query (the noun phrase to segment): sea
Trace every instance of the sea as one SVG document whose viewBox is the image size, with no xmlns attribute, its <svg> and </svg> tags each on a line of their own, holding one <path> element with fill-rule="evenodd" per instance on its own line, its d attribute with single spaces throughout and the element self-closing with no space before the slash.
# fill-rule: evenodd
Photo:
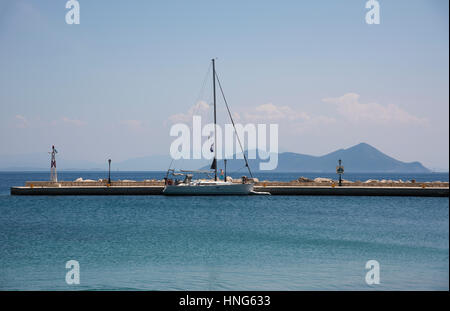
<svg viewBox="0 0 450 311">
<path fill-rule="evenodd" d="M 25 181 L 49 180 L 49 172 L 0 172 L 0 290 L 332 290 L 449 290 L 449 199 L 437 197 L 351 197 L 315 196 L 226 196 L 204 197 L 126 196 L 10 196 L 10 187 L 23 185 Z M 349 174 L 343 175 L 349 180 L 382 179 L 428 181 L 449 181 L 449 173 L 413 174 Z M 309 178 L 321 177 L 336 178 L 336 174 L 312 173 L 265 173 L 254 175 L 261 180 L 294 180 L 301 176 Z M 166 172 L 114 172 L 110 173 L 113 180 L 126 180 L 161 179 Z M 63 171 L 58 173 L 59 180 L 92 179 L 107 178 L 107 172 Z M 66 277 L 74 274 L 74 266 L 65 265 L 75 260 L 79 266 L 79 284 L 67 284 Z"/>
</svg>

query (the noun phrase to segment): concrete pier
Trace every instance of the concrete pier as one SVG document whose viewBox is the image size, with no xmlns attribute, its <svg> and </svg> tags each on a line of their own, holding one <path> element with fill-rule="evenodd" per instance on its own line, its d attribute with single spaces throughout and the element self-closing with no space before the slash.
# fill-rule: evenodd
<svg viewBox="0 0 450 311">
<path fill-rule="evenodd" d="M 432 197 L 449 197 L 449 187 L 395 187 L 387 186 L 383 187 L 365 186 L 347 186 L 343 187 L 331 186 L 300 186 L 294 185 L 292 186 L 255 186 L 254 190 L 257 192 L 268 192 L 273 195 L 317 195 L 322 196 L 326 195 L 339 196 L 409 196 Z M 163 185 L 147 186 L 93 186 L 41 186 L 37 187 L 33 185 L 21 187 L 11 187 L 11 195 L 162 195 Z"/>
<path fill-rule="evenodd" d="M 161 195 L 164 187 L 160 186 L 139 186 L 135 187 L 131 186 L 117 186 L 112 187 L 102 186 L 89 186 L 87 187 L 77 186 L 71 187 L 11 187 L 11 195 Z"/>
<path fill-rule="evenodd" d="M 306 187 L 296 186 L 275 186 L 273 187 L 255 187 L 255 191 L 262 191 L 271 193 L 273 195 L 318 195 L 323 196 L 327 195 L 336 196 L 411 196 L 434 197 L 449 197 L 449 188 L 441 187 L 426 188 L 418 187 L 332 187 L 310 186 Z"/>
</svg>

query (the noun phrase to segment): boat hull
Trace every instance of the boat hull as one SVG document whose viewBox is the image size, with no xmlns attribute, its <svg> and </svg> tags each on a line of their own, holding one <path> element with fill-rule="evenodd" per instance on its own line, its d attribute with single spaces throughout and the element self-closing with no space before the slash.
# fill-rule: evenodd
<svg viewBox="0 0 450 311">
<path fill-rule="evenodd" d="M 230 184 L 228 185 L 166 185 L 163 191 L 163 195 L 249 195 L 253 190 L 253 184 Z"/>
</svg>

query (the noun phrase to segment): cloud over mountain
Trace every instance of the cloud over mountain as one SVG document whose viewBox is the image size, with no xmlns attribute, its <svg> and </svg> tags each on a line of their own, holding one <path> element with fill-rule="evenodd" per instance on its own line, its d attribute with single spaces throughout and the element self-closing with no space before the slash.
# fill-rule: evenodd
<svg viewBox="0 0 450 311">
<path fill-rule="evenodd" d="M 415 124 L 425 124 L 428 122 L 426 119 L 417 117 L 409 113 L 398 106 L 393 104 L 389 104 L 385 106 L 377 103 L 368 103 L 364 104 L 359 102 L 360 95 L 355 93 L 347 93 L 342 96 L 334 98 L 324 98 L 322 101 L 326 103 L 336 104 L 337 112 L 343 117 L 354 122 L 359 122 L 388 123 Z"/>
</svg>

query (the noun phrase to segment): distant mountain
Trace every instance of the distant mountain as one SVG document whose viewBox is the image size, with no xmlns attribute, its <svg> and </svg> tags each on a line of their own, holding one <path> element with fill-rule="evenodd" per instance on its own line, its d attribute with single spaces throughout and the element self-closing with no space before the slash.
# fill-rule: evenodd
<svg viewBox="0 0 450 311">
<path fill-rule="evenodd" d="M 405 163 L 388 156 L 375 148 L 365 143 L 361 143 L 350 148 L 338 150 L 322 156 L 314 156 L 288 152 L 278 153 L 278 167 L 272 172 L 334 172 L 338 161 L 341 158 L 346 172 L 361 172 L 368 173 L 372 172 L 395 173 L 425 173 L 431 171 L 418 162 Z M 24 171 L 49 170 L 50 160 L 48 153 L 35 153 L 35 154 L 8 156 L 0 154 L 0 171 Z M 170 155 L 154 155 L 144 157 L 134 158 L 118 162 L 112 161 L 112 170 L 133 171 L 165 171 L 171 163 Z M 70 161 L 62 154 L 57 156 L 57 166 L 59 170 L 108 170 L 107 162 L 99 163 L 84 161 Z M 177 160 L 172 163 L 172 168 L 181 169 L 208 169 L 211 161 L 203 160 Z M 227 172 L 233 172 L 240 171 L 245 172 L 244 162 L 241 158 L 227 161 Z M 250 166 L 253 171 L 258 171 L 260 162 L 267 162 L 267 160 L 257 159 L 249 160 Z M 223 168 L 223 160 L 217 162 L 219 168 Z"/>
<path fill-rule="evenodd" d="M 338 163 L 338 160 L 341 159 L 345 168 L 345 172 L 350 172 L 357 173 L 362 172 L 367 173 L 371 172 L 396 173 L 426 173 L 431 171 L 419 162 L 414 162 L 408 163 L 397 160 L 383 153 L 377 149 L 366 143 L 361 143 L 352 147 L 345 149 L 341 149 L 322 156 L 313 156 L 289 152 L 279 153 L 278 158 L 278 167 L 271 172 L 334 172 Z M 245 172 L 242 168 L 244 164 L 243 160 L 232 159 L 227 161 L 227 171 L 232 172 L 238 170 Z M 253 171 L 259 171 L 259 162 L 266 162 L 269 160 L 262 160 L 258 158 L 253 160 L 249 160 L 249 165 Z M 218 161 L 218 167 L 223 168 L 223 160 Z M 207 169 L 208 165 L 201 168 Z"/>
</svg>

